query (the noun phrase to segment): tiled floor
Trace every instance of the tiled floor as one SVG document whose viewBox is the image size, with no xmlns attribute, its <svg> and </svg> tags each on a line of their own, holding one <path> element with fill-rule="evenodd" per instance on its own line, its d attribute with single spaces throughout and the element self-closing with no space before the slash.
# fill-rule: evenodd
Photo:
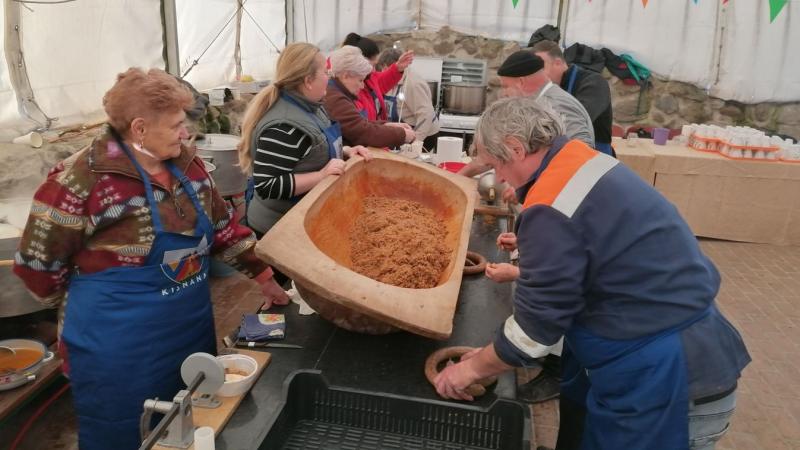
<svg viewBox="0 0 800 450">
<path fill-rule="evenodd" d="M 701 248 L 715 263 L 722 274 L 723 281 L 718 301 L 722 311 L 743 336 L 753 360 L 743 373 L 737 394 L 737 408 L 730 431 L 717 446 L 717 450 L 771 450 L 800 449 L 800 248 L 709 240 L 701 240 Z M 535 425 L 536 445 L 554 446 L 558 428 L 558 401 L 551 401 L 531 407 Z"/>
<path fill-rule="evenodd" d="M 743 335 L 754 361 L 746 368 L 739 385 L 738 406 L 731 430 L 717 447 L 718 450 L 767 450 L 800 449 L 800 317 L 800 248 L 704 240 L 701 244 L 704 250 L 715 262 L 723 275 L 723 283 L 719 298 L 721 309 Z M 77 449 L 75 428 L 70 397 L 68 393 L 50 407 L 34 425 L 18 450 L 61 449 Z M 227 278 L 214 280 L 212 286 L 219 339 L 236 325 L 243 312 L 253 311 L 259 306 L 260 296 L 254 284 L 237 275 Z M 554 445 L 558 426 L 557 402 L 553 401 L 532 407 L 536 442 L 532 445 Z M 43 396 L 0 425 L 0 450 L 7 448 L 20 426 L 48 396 Z M 524 374 L 522 381 L 534 373 Z"/>
</svg>

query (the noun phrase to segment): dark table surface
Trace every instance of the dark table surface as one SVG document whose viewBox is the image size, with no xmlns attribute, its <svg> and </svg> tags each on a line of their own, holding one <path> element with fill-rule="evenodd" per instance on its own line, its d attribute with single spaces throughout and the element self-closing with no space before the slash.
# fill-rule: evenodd
<svg viewBox="0 0 800 450">
<path fill-rule="evenodd" d="M 284 342 L 302 345 L 304 349 L 289 349 L 271 348 L 272 360 L 217 439 L 216 448 L 220 450 L 246 449 L 257 448 L 268 432 L 268 427 L 277 415 L 283 398 L 284 380 L 297 369 L 319 369 L 330 385 L 428 399 L 439 399 L 423 372 L 425 358 L 438 349 L 451 346 L 482 346 L 492 341 L 496 330 L 512 312 L 511 284 L 496 284 L 481 274 L 463 277 L 451 338 L 445 341 L 438 341 L 405 332 L 374 336 L 350 332 L 335 326 L 316 315 L 302 316 L 298 315 L 298 306 L 293 304 L 274 311 L 286 315 L 287 337 Z M 489 261 L 507 260 L 508 254 L 497 250 L 495 238 L 507 226 L 504 218 L 478 215 L 473 220 L 469 249 L 486 256 Z M 512 370 L 500 377 L 497 384 L 486 395 L 473 403 L 478 406 L 490 406 L 497 397 L 515 398 L 516 380 Z"/>
</svg>

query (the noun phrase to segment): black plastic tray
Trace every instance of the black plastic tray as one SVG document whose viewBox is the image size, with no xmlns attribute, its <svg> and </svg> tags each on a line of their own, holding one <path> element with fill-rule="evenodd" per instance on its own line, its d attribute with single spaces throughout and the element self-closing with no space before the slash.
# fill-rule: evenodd
<svg viewBox="0 0 800 450">
<path fill-rule="evenodd" d="M 330 387 L 319 371 L 304 370 L 295 372 L 287 378 L 284 385 L 285 399 L 258 450 L 277 449 L 374 450 L 391 449 L 404 450 L 431 449 L 444 450 L 469 449 L 526 450 L 530 448 L 530 415 L 527 407 L 515 401 L 499 399 L 486 409 L 460 403 L 421 399 L 335 387 Z"/>
</svg>

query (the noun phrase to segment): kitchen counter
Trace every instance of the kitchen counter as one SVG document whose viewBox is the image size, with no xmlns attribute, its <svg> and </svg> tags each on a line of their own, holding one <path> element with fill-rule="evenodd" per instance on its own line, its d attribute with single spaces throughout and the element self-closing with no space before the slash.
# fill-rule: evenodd
<svg viewBox="0 0 800 450">
<path fill-rule="evenodd" d="M 482 346 L 492 341 L 496 330 L 512 312 L 512 285 L 494 283 L 481 274 L 463 277 L 452 337 L 445 341 L 437 341 L 405 332 L 376 336 L 354 333 L 334 326 L 317 315 L 299 316 L 297 304 L 269 310 L 285 314 L 287 322 L 287 337 L 284 342 L 302 345 L 303 349 L 288 349 L 270 348 L 273 359 L 218 438 L 216 444 L 217 450 L 234 449 L 256 449 L 267 434 L 268 428 L 278 413 L 279 404 L 283 399 L 284 380 L 293 372 L 302 369 L 320 370 L 331 385 L 356 388 L 362 390 L 429 399 L 439 399 L 423 372 L 424 362 L 428 355 L 440 348 L 457 345 Z M 505 218 L 477 215 L 473 220 L 469 249 L 481 253 L 491 261 L 507 260 L 509 254 L 496 250 L 495 238 L 506 226 Z M 516 393 L 516 379 L 512 370 L 502 376 L 488 394 L 474 403 L 479 406 L 489 406 L 497 397 L 514 398 Z"/>
</svg>

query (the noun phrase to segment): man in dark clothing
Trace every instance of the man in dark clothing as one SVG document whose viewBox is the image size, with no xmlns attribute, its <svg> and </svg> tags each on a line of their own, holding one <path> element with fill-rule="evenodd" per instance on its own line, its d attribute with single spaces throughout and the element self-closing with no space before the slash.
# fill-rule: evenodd
<svg viewBox="0 0 800 450">
<path fill-rule="evenodd" d="M 552 82 L 560 85 L 560 87 L 577 98 L 587 111 L 592 121 L 595 137 L 595 148 L 607 154 L 613 154 L 611 149 L 612 125 L 613 118 L 610 89 L 607 81 L 598 73 L 581 68 L 574 64 L 568 66 L 562 52 L 557 43 L 549 40 L 541 40 L 531 48 L 532 52 L 541 58 L 545 64 L 545 71 Z"/>
</svg>

